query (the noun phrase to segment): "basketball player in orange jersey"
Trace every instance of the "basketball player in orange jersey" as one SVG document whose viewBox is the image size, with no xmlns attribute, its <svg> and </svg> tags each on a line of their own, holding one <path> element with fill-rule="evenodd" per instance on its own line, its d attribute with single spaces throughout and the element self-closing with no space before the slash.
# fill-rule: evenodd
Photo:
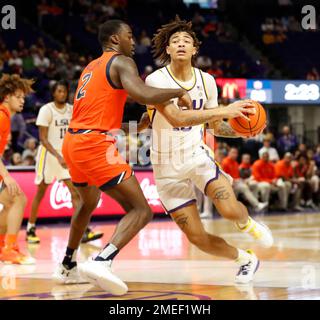
<svg viewBox="0 0 320 320">
<path fill-rule="evenodd" d="M 136 65 L 131 57 L 134 51 L 134 43 L 131 29 L 127 24 L 119 20 L 109 20 L 100 26 L 99 39 L 103 49 L 103 53 L 101 57 L 91 62 L 83 71 L 75 95 L 73 115 L 63 146 L 63 155 L 68 166 L 73 184 L 77 187 L 82 199 L 82 206 L 75 212 L 72 221 L 68 245 L 64 259 L 54 275 L 54 279 L 60 283 L 80 282 L 88 280 L 98 285 L 107 291 L 117 295 L 125 294 L 128 289 L 125 283 L 115 276 L 111 271 L 110 267 L 113 259 L 118 253 L 153 217 L 151 210 L 135 177 L 131 168 L 121 157 L 116 149 L 112 129 L 120 129 L 125 101 L 128 94 L 136 101 L 142 104 L 161 104 L 176 97 L 178 105 L 192 109 L 192 102 L 186 90 L 181 88 L 173 89 L 160 89 L 146 86 L 139 76 Z M 89 261 L 79 265 L 79 274 L 77 269 L 76 254 L 82 235 L 99 200 L 101 191 L 115 199 L 125 210 L 126 214 L 119 223 L 109 242 L 93 261 Z M 214 118 L 221 113 L 214 110 L 204 111 L 205 116 L 193 111 L 182 111 L 177 115 L 197 124 Z M 243 115 L 244 108 L 237 107 L 232 111 L 235 116 Z"/>
<path fill-rule="evenodd" d="M 235 280 L 240 283 L 247 283 L 253 280 L 253 276 L 259 265 L 259 261 L 253 252 L 249 250 L 238 249 L 230 245 L 223 239 L 207 232 L 201 222 L 197 207 L 193 184 L 207 196 L 211 199 L 219 213 L 225 218 L 235 222 L 237 229 L 246 233 L 264 247 L 270 247 L 273 243 L 272 235 L 268 228 L 249 217 L 247 208 L 237 200 L 232 187 L 232 178 L 224 172 L 214 160 L 214 154 L 203 141 L 203 126 L 195 126 L 191 123 L 182 121 L 177 116 L 177 106 L 175 101 L 168 101 L 162 104 L 154 104 L 147 106 L 152 118 L 152 135 L 151 158 L 156 184 L 160 199 L 167 212 L 186 235 L 190 242 L 206 253 L 234 260 L 239 265 L 239 271 Z M 218 107 L 217 88 L 213 77 L 199 69 L 192 67 L 193 59 L 197 53 L 200 44 L 192 28 L 191 22 L 182 21 L 177 16 L 174 21 L 161 27 L 153 38 L 155 58 L 159 58 L 166 66 L 150 74 L 146 79 L 146 85 L 158 87 L 184 88 L 189 92 L 195 111 L 200 114 L 209 110 L 223 110 L 237 103 L 232 104 L 227 107 Z M 210 127 L 214 129 L 214 135 L 229 137 L 236 137 L 235 133 L 228 124 L 221 119 L 209 121 Z M 230 114 L 225 117 L 230 119 Z"/>
<path fill-rule="evenodd" d="M 73 207 L 76 208 L 79 204 L 80 198 L 70 179 L 70 175 L 65 162 L 61 154 L 63 139 L 68 127 L 72 114 L 72 105 L 67 103 L 69 87 L 67 81 L 58 81 L 53 85 L 52 90 L 53 101 L 46 104 L 40 108 L 36 123 L 39 128 L 40 145 L 38 149 L 36 165 L 36 174 L 35 183 L 37 186 L 37 192 L 32 202 L 31 210 L 29 220 L 27 225 L 26 240 L 30 243 L 39 243 L 40 239 L 36 234 L 36 224 L 38 209 L 48 187 L 56 179 L 63 182 L 69 190 L 71 197 Z M 103 236 L 103 232 L 94 232 L 89 228 L 87 228 L 81 241 L 83 243 L 98 239 Z"/>
<path fill-rule="evenodd" d="M 0 261 L 5 263 L 14 264 L 34 264 L 34 259 L 23 254 L 19 249 L 17 241 L 17 237 L 21 226 L 24 210 L 27 202 L 27 198 L 17 183 L 10 175 L 0 158 Z M 12 75 L 4 74 L 0 80 L 0 155 L 2 156 L 10 134 L 10 118 L 17 112 L 21 112 L 24 104 L 25 95 L 32 92 L 32 88 L 33 80 L 24 79 L 17 75 Z"/>
</svg>

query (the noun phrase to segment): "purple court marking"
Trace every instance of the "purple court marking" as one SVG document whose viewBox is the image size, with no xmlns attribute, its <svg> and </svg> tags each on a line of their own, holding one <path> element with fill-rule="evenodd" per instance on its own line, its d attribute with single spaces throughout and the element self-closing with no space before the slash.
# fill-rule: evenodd
<svg viewBox="0 0 320 320">
<path fill-rule="evenodd" d="M 123 297 L 126 300 L 137 300 L 150 299 L 162 297 L 162 298 L 168 296 L 168 300 L 179 300 L 179 297 L 169 297 L 175 295 L 180 296 L 184 296 L 192 298 L 192 297 L 201 300 L 212 300 L 211 297 L 203 295 L 182 292 L 166 291 L 154 291 L 143 290 L 139 291 L 129 291 L 127 295 Z M 43 293 L 39 293 L 18 295 L 10 297 L 0 298 L 0 300 L 9 300 L 21 298 L 31 298 L 46 299 L 50 299 L 55 300 L 54 295 L 50 292 Z M 75 300 L 91 298 L 95 299 L 99 299 L 110 298 L 115 297 L 111 294 L 105 293 L 105 294 L 98 291 L 89 292 L 89 291 L 81 297 L 70 298 L 64 300 Z M 145 296 L 136 298 L 132 297 L 135 294 L 139 294 L 142 293 L 151 294 Z M 131 296 L 131 299 L 126 299 L 126 296 Z M 69 292 L 75 294 L 80 293 L 76 291 L 74 292 Z M 93 293 L 97 292 L 97 294 Z"/>
</svg>

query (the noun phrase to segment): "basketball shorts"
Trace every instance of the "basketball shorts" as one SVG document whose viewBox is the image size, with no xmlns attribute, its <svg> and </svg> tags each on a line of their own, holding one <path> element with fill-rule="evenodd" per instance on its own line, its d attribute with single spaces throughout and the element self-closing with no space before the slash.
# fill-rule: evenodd
<svg viewBox="0 0 320 320">
<path fill-rule="evenodd" d="M 172 213 L 184 207 L 196 202 L 196 197 L 194 189 L 194 185 L 205 195 L 208 184 L 217 179 L 222 173 L 232 185 L 233 180 L 232 177 L 223 171 L 220 167 L 214 160 L 212 151 L 205 145 L 200 145 L 190 156 L 190 158 L 185 163 L 175 163 L 174 159 L 168 164 L 154 164 L 153 167 L 156 185 L 160 200 L 167 214 Z"/>
<path fill-rule="evenodd" d="M 103 191 L 118 184 L 132 176 L 134 174 L 132 169 L 120 155 L 115 145 L 113 137 L 112 139 L 106 134 L 98 131 L 84 130 L 73 131 L 72 129 L 69 129 L 64 138 L 62 153 L 65 160 L 68 166 L 72 181 L 75 186 L 85 186 L 89 185 L 96 186 Z"/>
<path fill-rule="evenodd" d="M 46 184 L 52 184 L 55 178 L 60 181 L 70 179 L 70 175 L 68 170 L 62 167 L 56 157 L 54 156 L 41 145 L 40 145 L 38 149 L 36 160 L 36 171 L 35 184 L 39 185 L 42 181 Z"/>
</svg>

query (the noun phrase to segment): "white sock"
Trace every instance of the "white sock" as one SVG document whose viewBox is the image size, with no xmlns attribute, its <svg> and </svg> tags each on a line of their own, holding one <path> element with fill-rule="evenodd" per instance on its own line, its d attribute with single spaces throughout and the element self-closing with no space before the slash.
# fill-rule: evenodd
<svg viewBox="0 0 320 320">
<path fill-rule="evenodd" d="M 28 222 L 27 227 L 27 231 L 28 231 L 33 227 L 35 227 L 35 224 L 33 223 Z"/>
<path fill-rule="evenodd" d="M 99 261 L 104 260 L 112 260 L 115 255 L 119 252 L 118 248 L 112 244 L 108 244 L 99 254 L 99 255 L 94 259 Z"/>
<path fill-rule="evenodd" d="M 247 252 L 241 249 L 237 249 L 238 251 L 238 256 L 236 260 L 235 261 L 236 263 L 240 265 L 243 265 L 248 264 L 252 257 L 251 254 L 250 254 Z"/>
<path fill-rule="evenodd" d="M 77 260 L 77 250 L 74 250 L 74 251 L 71 258 L 71 262 L 76 262 Z"/>
</svg>

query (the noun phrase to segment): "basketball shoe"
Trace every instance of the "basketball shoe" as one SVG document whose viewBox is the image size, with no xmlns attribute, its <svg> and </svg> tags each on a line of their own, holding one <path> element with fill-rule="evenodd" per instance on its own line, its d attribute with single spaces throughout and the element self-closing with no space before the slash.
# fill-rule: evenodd
<svg viewBox="0 0 320 320">
<path fill-rule="evenodd" d="M 104 236 L 103 232 L 99 231 L 94 232 L 89 228 L 87 228 L 81 240 L 81 243 L 86 243 L 95 240 L 99 239 Z"/>
<path fill-rule="evenodd" d="M 127 285 L 120 279 L 115 275 L 113 273 L 111 269 L 111 260 L 105 261 L 101 261 L 89 260 L 85 262 L 78 265 L 80 276 L 89 281 L 93 284 L 96 284 L 104 290 L 114 295 L 123 295 L 127 293 L 128 289 Z"/>
<path fill-rule="evenodd" d="M 267 226 L 262 223 L 256 221 L 249 217 L 247 225 L 243 227 L 240 227 L 237 222 L 236 225 L 238 229 L 238 230 L 249 235 L 252 238 L 257 241 L 257 243 L 263 247 L 268 248 L 270 248 L 273 244 L 273 238 L 272 234 L 270 230 Z"/>
<path fill-rule="evenodd" d="M 235 282 L 239 284 L 246 284 L 252 281 L 255 273 L 258 269 L 260 264 L 258 259 L 254 253 L 253 251 L 249 250 L 246 251 L 251 255 L 251 259 L 245 264 L 241 265 L 235 279 Z"/>
<path fill-rule="evenodd" d="M 77 266 L 76 266 L 71 269 L 67 269 L 63 264 L 59 264 L 59 265 L 52 276 L 52 280 L 53 280 L 58 284 L 76 284 L 87 283 L 90 281 L 87 281 L 80 276 L 78 270 Z"/>
<path fill-rule="evenodd" d="M 35 259 L 22 253 L 17 245 L 13 246 L 6 246 L 2 248 L 0 255 L 0 261 L 6 264 L 12 264 L 27 265 L 31 265 L 35 264 Z"/>
<path fill-rule="evenodd" d="M 36 244 L 40 243 L 40 239 L 36 234 L 36 227 L 31 227 L 28 231 L 27 229 L 26 235 L 26 239 L 29 244 Z"/>
</svg>

